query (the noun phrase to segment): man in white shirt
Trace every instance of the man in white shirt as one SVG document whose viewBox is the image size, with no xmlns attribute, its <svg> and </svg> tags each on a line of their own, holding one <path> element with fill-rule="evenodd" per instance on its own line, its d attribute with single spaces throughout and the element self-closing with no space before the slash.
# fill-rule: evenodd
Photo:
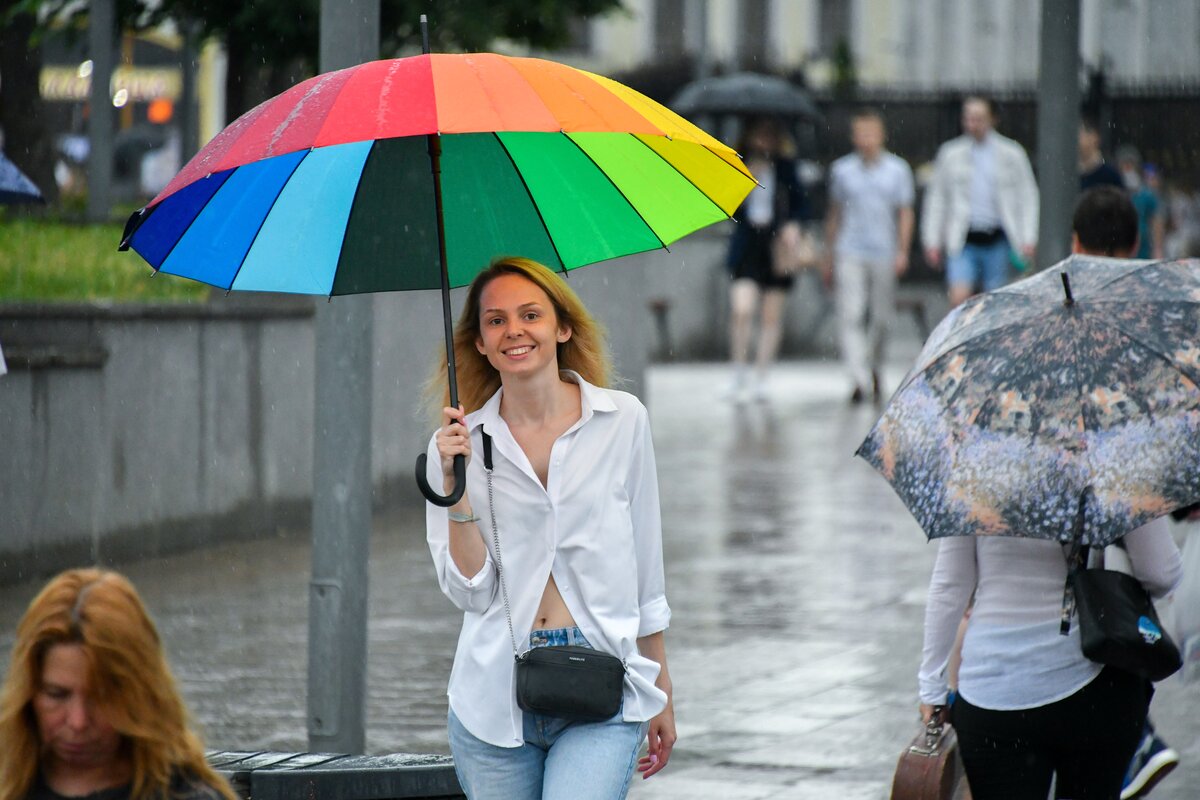
<svg viewBox="0 0 1200 800">
<path fill-rule="evenodd" d="M 842 358 L 854 384 L 850 402 L 860 403 L 870 390 L 876 402 L 883 399 L 879 376 L 887 328 L 894 313 L 896 280 L 906 272 L 913 227 L 913 181 L 911 169 L 903 159 L 884 149 L 886 131 L 882 115 L 874 109 L 856 111 L 850 127 L 854 152 L 834 161 L 830 175 L 830 200 L 826 221 L 826 254 L 822 273 L 827 285 L 835 283 Z"/>
<path fill-rule="evenodd" d="M 927 263 L 936 270 L 945 266 L 950 304 L 956 306 L 975 293 L 977 285 L 986 291 L 1003 286 L 1009 278 L 1009 262 L 1015 255 L 1021 266 L 1032 261 L 1036 245 L 1039 205 L 1038 191 L 1029 160 L 1020 144 L 994 131 L 994 111 L 990 100 L 975 95 L 964 100 L 962 115 L 963 135 L 943 144 L 938 153 L 922 209 L 921 237 Z"/>
</svg>

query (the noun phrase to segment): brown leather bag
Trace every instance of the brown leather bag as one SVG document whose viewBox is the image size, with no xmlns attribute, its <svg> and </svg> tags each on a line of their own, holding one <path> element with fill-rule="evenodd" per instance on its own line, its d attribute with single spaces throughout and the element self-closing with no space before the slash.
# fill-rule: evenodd
<svg viewBox="0 0 1200 800">
<path fill-rule="evenodd" d="M 892 800 L 950 800 L 954 797 L 962 774 L 956 733 L 945 719 L 945 710 L 938 708 L 931 719 L 900 756 L 893 781 L 891 796 Z"/>
</svg>

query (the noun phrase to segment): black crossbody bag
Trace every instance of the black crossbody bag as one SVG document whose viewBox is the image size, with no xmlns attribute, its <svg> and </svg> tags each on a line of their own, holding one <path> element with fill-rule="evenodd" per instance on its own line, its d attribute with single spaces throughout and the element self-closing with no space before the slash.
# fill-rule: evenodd
<svg viewBox="0 0 1200 800">
<path fill-rule="evenodd" d="M 615 656 L 586 647 L 574 646 L 549 646 L 533 648 L 521 653 L 516 643 L 501 557 L 498 529 L 496 522 L 492 475 L 493 467 L 491 437 L 481 428 L 485 471 L 487 475 L 488 499 L 496 564 L 516 666 L 516 697 L 519 707 L 527 712 L 577 721 L 602 721 L 614 717 L 621 708 L 625 670 L 625 663 Z"/>
<path fill-rule="evenodd" d="M 1068 569 L 1060 631 L 1063 635 L 1069 634 L 1071 611 L 1078 610 L 1081 649 L 1086 658 L 1096 662 L 1113 666 L 1154 681 L 1162 680 L 1180 669 L 1182 662 L 1179 650 L 1161 624 L 1149 594 L 1135 577 L 1115 570 L 1088 568 L 1088 547 L 1081 547 L 1076 541 L 1067 557 Z"/>
</svg>

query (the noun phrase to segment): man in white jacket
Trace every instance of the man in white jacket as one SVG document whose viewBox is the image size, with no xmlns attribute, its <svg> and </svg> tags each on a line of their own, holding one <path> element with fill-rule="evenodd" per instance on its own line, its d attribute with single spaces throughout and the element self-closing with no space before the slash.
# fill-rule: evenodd
<svg viewBox="0 0 1200 800">
<path fill-rule="evenodd" d="M 1010 262 L 1015 254 L 1023 264 L 1032 260 L 1036 244 L 1039 207 L 1038 190 L 1027 154 L 1019 143 L 995 132 L 993 106 L 987 98 L 972 96 L 964 101 L 962 115 L 964 134 L 941 145 L 922 207 L 921 236 L 927 262 L 935 269 L 941 269 L 944 261 L 950 302 L 954 307 L 975 293 L 977 285 L 985 291 L 1004 286 L 1010 275 Z"/>
</svg>

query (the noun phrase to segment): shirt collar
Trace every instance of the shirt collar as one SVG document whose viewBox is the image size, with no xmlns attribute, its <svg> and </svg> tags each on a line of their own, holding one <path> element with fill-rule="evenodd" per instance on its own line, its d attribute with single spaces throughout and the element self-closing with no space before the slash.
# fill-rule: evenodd
<svg viewBox="0 0 1200 800">
<path fill-rule="evenodd" d="M 596 413 L 617 412 L 617 406 L 607 391 L 588 382 L 573 370 L 560 370 L 560 376 L 566 380 L 580 386 L 581 404 L 581 415 L 579 421 L 569 430 L 574 430 L 585 424 Z M 482 425 L 492 430 L 498 429 L 501 424 L 500 409 L 504 387 L 500 387 L 482 407 L 468 416 L 468 428 L 472 431 Z"/>
</svg>

